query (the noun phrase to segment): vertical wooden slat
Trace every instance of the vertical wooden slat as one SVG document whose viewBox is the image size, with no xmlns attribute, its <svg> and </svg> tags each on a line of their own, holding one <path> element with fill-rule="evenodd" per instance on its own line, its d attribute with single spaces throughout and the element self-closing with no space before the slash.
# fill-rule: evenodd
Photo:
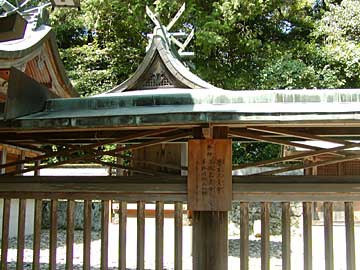
<svg viewBox="0 0 360 270">
<path fill-rule="evenodd" d="M 158 270 L 162 270 L 163 268 L 163 257 L 164 237 L 164 203 L 160 201 L 156 201 L 156 239 L 155 258 L 156 256 L 155 263 L 155 269 Z"/>
<path fill-rule="evenodd" d="M 101 227 L 101 270 L 107 270 L 108 268 L 108 246 L 109 238 L 108 240 L 109 228 L 109 205 L 110 201 L 108 200 L 103 200 L 102 203 Z"/>
<path fill-rule="evenodd" d="M 180 202 L 175 202 L 174 224 L 175 228 L 174 227 L 175 233 L 175 237 L 174 241 L 175 247 L 175 251 L 174 258 L 175 256 L 174 262 L 175 266 L 175 270 L 182 270 L 182 243 L 183 227 L 182 229 L 183 223 L 183 204 Z"/>
<path fill-rule="evenodd" d="M 67 205 L 67 221 L 66 242 L 66 270 L 72 270 L 73 268 L 73 254 L 74 234 L 74 219 L 75 201 L 73 200 L 68 200 Z"/>
<path fill-rule="evenodd" d="M 3 202 L 3 212 L 2 233 L 1 252 L 1 268 L 2 270 L 6 270 L 7 269 L 8 245 L 9 229 L 10 211 L 11 200 L 9 199 L 4 199 Z"/>
<path fill-rule="evenodd" d="M 126 236 L 127 216 L 127 202 L 123 201 L 119 202 L 119 270 L 126 270 Z"/>
<path fill-rule="evenodd" d="M 347 270 L 354 270 L 356 269 L 355 256 L 355 243 L 354 222 L 354 211 L 353 202 L 345 202 L 345 216 L 346 236 L 346 248 L 347 266 Z"/>
<path fill-rule="evenodd" d="M 49 266 L 50 270 L 56 270 L 56 260 L 57 240 L 57 232 L 58 228 L 57 223 L 57 212 L 58 202 L 56 199 L 52 199 L 54 200 L 51 200 L 50 222 L 50 241 L 49 262 Z"/>
<path fill-rule="evenodd" d="M 33 270 L 39 270 L 40 268 L 40 254 L 41 238 L 41 234 L 42 204 L 42 200 L 40 199 L 36 199 L 35 202 L 34 224 L 34 228 L 33 247 Z"/>
<path fill-rule="evenodd" d="M 291 243 L 290 222 L 290 203 L 288 202 L 283 202 L 282 205 L 282 269 L 285 270 L 290 270 L 291 268 Z"/>
<path fill-rule="evenodd" d="M 270 228 L 269 224 L 270 218 L 270 203 L 266 202 L 262 202 L 261 205 L 261 270 L 269 270 L 270 268 Z"/>
<path fill-rule="evenodd" d="M 40 170 L 36 168 L 39 167 L 41 163 L 40 160 L 36 160 L 38 161 L 35 161 L 35 165 L 34 176 L 40 176 Z"/>
<path fill-rule="evenodd" d="M 6 164 L 7 160 L 7 151 L 5 147 L 3 146 L 2 152 L 1 150 L 0 153 L 0 164 Z M 0 172 L 1 174 L 5 174 L 6 170 L 5 166 L 4 168 L 0 168 Z"/>
<path fill-rule="evenodd" d="M 328 270 L 333 270 L 334 268 L 333 247 L 333 203 L 331 202 L 324 202 L 324 224 L 325 250 L 325 269 Z"/>
<path fill-rule="evenodd" d="M 248 202 L 240 202 L 240 269 L 243 270 L 248 270 L 249 268 L 249 206 Z"/>
<path fill-rule="evenodd" d="M 24 254 L 25 233 L 25 228 L 26 208 L 26 199 L 20 199 L 19 202 L 18 223 L 17 245 L 17 260 L 16 269 L 18 270 L 22 270 L 23 268 L 24 262 L 23 264 Z"/>
<path fill-rule="evenodd" d="M 310 202 L 303 202 L 303 231 L 304 251 L 304 270 L 312 270 L 312 203 Z"/>
<path fill-rule="evenodd" d="M 83 236 L 84 240 L 83 253 L 83 269 L 86 270 L 90 270 L 91 263 L 90 261 L 91 241 L 91 225 L 92 227 L 91 221 L 92 213 L 92 201 L 90 200 L 85 200 L 84 203 L 84 225 Z"/>
<path fill-rule="evenodd" d="M 145 203 L 141 201 L 140 200 L 137 204 L 137 270 L 144 270 L 144 266 L 145 238 Z"/>
</svg>

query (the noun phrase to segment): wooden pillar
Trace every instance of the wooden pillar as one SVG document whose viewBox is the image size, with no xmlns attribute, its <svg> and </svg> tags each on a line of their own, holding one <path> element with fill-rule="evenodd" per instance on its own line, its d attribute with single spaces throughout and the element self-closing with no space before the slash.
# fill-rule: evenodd
<svg viewBox="0 0 360 270">
<path fill-rule="evenodd" d="M 232 197 L 232 167 L 231 140 L 227 138 L 227 128 L 220 127 L 209 131 L 210 136 L 205 139 L 201 136 L 189 141 L 188 184 L 188 203 L 189 207 L 193 212 L 193 270 L 212 270 L 227 269 L 228 265 L 228 213 L 231 209 Z"/>
</svg>

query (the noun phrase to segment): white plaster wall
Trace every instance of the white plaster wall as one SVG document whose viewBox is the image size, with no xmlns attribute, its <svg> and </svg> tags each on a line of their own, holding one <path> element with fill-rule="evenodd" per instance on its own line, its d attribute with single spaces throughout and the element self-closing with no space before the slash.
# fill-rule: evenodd
<svg viewBox="0 0 360 270">
<path fill-rule="evenodd" d="M 11 200 L 10 211 L 9 238 L 15 237 L 17 236 L 18 224 L 19 199 L 13 199 Z M 25 235 L 28 235 L 33 233 L 34 225 L 34 204 L 35 204 L 33 199 L 27 199 L 26 202 L 26 208 L 25 229 Z M 2 212 L 1 212 L 0 217 L 0 240 L 2 237 L 2 229 L 3 217 Z M 3 199 L 0 199 L 0 212 L 3 208 Z"/>
</svg>

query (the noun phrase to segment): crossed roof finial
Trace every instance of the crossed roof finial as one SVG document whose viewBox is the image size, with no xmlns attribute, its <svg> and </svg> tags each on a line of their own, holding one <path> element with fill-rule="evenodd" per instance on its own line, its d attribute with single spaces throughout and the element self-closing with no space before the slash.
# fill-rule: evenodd
<svg viewBox="0 0 360 270">
<path fill-rule="evenodd" d="M 169 32 L 171 29 L 181 16 L 185 10 L 185 3 L 184 3 L 166 27 L 161 22 L 159 17 L 146 5 L 146 13 L 151 20 L 155 24 L 154 33 L 147 36 L 150 38 L 150 42 L 149 46 L 150 46 L 152 39 L 155 35 L 159 35 L 159 29 L 168 45 L 175 44 L 178 48 L 177 53 L 178 51 L 179 56 L 183 57 L 188 56 L 192 56 L 195 54 L 192 52 L 184 52 L 185 49 L 192 39 L 194 35 L 194 29 L 188 34 L 184 32 Z M 177 39 L 182 37 L 187 37 L 183 43 Z"/>
</svg>

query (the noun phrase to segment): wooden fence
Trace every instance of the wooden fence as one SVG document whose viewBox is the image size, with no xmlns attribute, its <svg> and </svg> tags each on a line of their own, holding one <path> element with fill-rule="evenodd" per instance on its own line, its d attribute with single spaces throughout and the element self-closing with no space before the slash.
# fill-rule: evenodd
<svg viewBox="0 0 360 270">
<path fill-rule="evenodd" d="M 57 225 L 57 212 L 58 200 L 67 200 L 66 255 L 66 269 L 73 269 L 74 248 L 75 200 L 83 204 L 83 269 L 90 269 L 91 218 L 92 204 L 94 200 L 101 200 L 101 246 L 100 269 L 108 269 L 108 257 L 109 243 L 118 245 L 118 269 L 126 269 L 126 243 L 127 203 L 137 203 L 137 269 L 144 269 L 145 247 L 145 203 L 155 203 L 155 269 L 163 269 L 164 249 L 164 203 L 174 204 L 174 269 L 178 270 L 182 269 L 183 223 L 183 206 L 186 202 L 186 178 L 162 176 L 158 178 L 134 177 L 35 177 L 1 177 L 0 182 L 0 196 L 3 200 L 2 218 L 1 269 L 9 269 L 8 262 L 10 207 L 13 199 L 19 199 L 18 222 L 17 255 L 16 269 L 24 269 L 24 253 L 26 213 L 26 199 L 35 199 L 33 242 L 33 258 L 32 269 L 40 269 L 40 252 L 42 205 L 44 200 L 51 200 L 49 250 L 49 269 L 56 269 Z M 312 230 L 312 207 L 314 201 L 324 201 L 324 226 L 325 266 L 326 270 L 334 269 L 333 238 L 333 202 L 343 202 L 345 211 L 346 245 L 346 255 L 347 269 L 356 270 L 355 262 L 354 201 L 360 201 L 360 181 L 354 177 L 338 177 L 292 176 L 280 177 L 273 176 L 259 177 L 233 177 L 233 200 L 240 201 L 240 270 L 249 269 L 249 202 L 260 202 L 261 208 L 261 270 L 270 269 L 270 207 L 272 202 L 281 202 L 282 269 L 291 269 L 291 247 L 290 202 L 302 202 L 304 270 L 313 269 Z M 109 239 L 109 200 L 119 201 L 118 239 Z"/>
</svg>

